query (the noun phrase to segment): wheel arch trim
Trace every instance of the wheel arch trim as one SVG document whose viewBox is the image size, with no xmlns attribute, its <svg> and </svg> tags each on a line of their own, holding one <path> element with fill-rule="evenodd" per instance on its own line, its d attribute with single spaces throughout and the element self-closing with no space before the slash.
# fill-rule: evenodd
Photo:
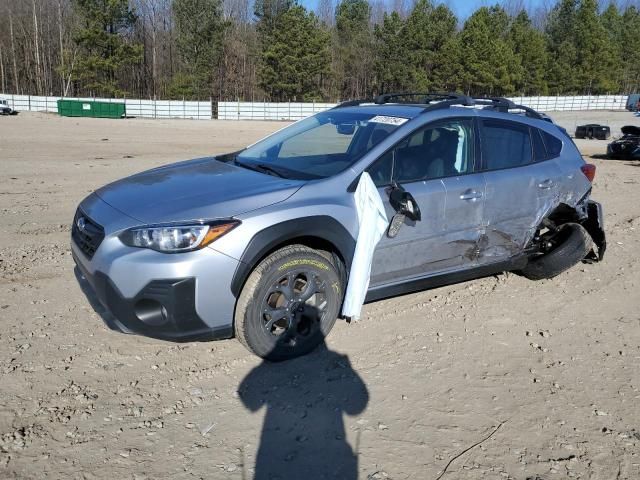
<svg viewBox="0 0 640 480">
<path fill-rule="evenodd" d="M 349 270 L 355 248 L 356 241 L 344 226 L 334 218 L 326 215 L 321 215 L 289 220 L 269 226 L 255 234 L 248 243 L 241 257 L 231 282 L 231 292 L 237 299 L 250 274 L 259 262 L 278 247 L 293 243 L 298 239 L 305 245 L 305 240 L 313 239 L 331 245 L 344 262 L 347 271 Z"/>
</svg>

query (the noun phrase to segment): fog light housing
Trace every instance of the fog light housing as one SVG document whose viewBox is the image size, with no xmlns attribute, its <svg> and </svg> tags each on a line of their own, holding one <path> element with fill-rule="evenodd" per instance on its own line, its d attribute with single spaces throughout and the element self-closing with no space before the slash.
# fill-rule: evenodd
<svg viewBox="0 0 640 480">
<path fill-rule="evenodd" d="M 150 299 L 142 299 L 137 301 L 134 307 L 134 311 L 137 319 L 149 326 L 161 326 L 168 322 L 168 314 L 166 308 L 158 301 Z"/>
</svg>

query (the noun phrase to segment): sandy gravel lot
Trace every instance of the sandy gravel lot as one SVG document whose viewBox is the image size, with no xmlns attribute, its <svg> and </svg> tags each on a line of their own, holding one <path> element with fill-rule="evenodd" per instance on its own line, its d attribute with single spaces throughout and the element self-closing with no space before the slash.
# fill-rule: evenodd
<svg viewBox="0 0 640 480">
<path fill-rule="evenodd" d="M 246 352 L 236 341 L 174 344 L 109 331 L 89 306 L 76 283 L 69 248 L 69 224 L 78 201 L 98 186 L 127 174 L 172 161 L 236 149 L 279 127 L 282 123 L 65 119 L 41 113 L 0 119 L 0 478 L 179 478 L 249 479 L 265 465 L 256 465 L 256 448 L 268 446 L 274 463 L 282 466 L 282 478 L 336 478 L 337 459 L 352 448 L 360 479 L 440 479 L 458 479 L 639 479 L 640 467 L 640 163 L 593 159 L 598 168 L 593 196 L 605 205 L 609 250 L 604 263 L 579 266 L 550 281 L 533 282 L 508 274 L 368 304 L 359 324 L 339 323 L 329 337 L 328 349 L 285 364 L 266 365 Z M 571 130 L 576 122 L 607 121 L 613 126 L 640 122 L 628 113 L 594 112 L 556 116 Z M 607 142 L 580 141 L 584 155 L 603 153 Z M 299 456 L 308 459 L 308 471 L 289 472 L 286 465 Z"/>
</svg>

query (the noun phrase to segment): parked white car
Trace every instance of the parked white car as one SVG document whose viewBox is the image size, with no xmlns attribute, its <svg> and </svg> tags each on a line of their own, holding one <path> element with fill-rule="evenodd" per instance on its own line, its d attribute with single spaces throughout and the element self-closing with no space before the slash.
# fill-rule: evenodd
<svg viewBox="0 0 640 480">
<path fill-rule="evenodd" d="M 9 105 L 8 101 L 0 96 L 0 115 L 16 115 L 19 113 L 18 112 L 12 109 Z"/>
</svg>

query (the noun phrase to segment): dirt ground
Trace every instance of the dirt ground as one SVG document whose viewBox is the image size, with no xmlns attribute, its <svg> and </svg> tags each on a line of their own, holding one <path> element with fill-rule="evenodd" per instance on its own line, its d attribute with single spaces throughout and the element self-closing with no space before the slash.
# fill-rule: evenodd
<svg viewBox="0 0 640 480">
<path fill-rule="evenodd" d="M 283 123 L 72 119 L 27 113 L 0 120 L 0 478 L 179 478 L 248 479 L 261 472 L 265 462 L 281 466 L 279 478 L 336 478 L 363 479 L 639 479 L 640 471 L 640 223 L 640 163 L 594 159 L 598 169 L 592 195 L 605 206 L 609 249 L 603 264 L 580 265 L 550 281 L 532 282 L 511 273 L 369 304 L 357 324 L 337 323 L 326 348 L 301 359 L 275 365 L 260 362 L 235 341 L 176 344 L 111 332 L 94 313 L 76 283 L 69 248 L 69 225 L 78 202 L 93 189 L 119 177 L 171 161 L 234 150 L 280 127 Z M 574 124 L 596 120 L 617 126 L 640 121 L 629 113 L 585 112 L 553 116 L 572 131 Z M 584 155 L 603 153 L 607 142 L 580 141 Z M 291 473 L 286 466 L 306 458 L 308 469 Z M 352 472 L 336 473 L 347 463 Z"/>
</svg>

